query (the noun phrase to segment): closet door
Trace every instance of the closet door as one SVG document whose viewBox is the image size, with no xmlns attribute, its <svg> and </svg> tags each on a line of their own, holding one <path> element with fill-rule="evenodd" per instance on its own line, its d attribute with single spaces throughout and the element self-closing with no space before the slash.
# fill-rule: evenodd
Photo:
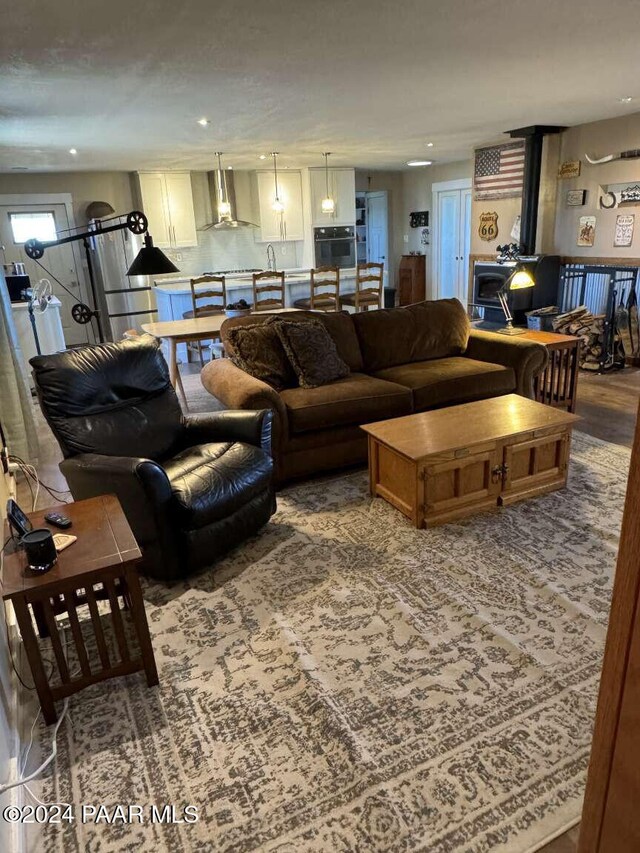
<svg viewBox="0 0 640 853">
<path fill-rule="evenodd" d="M 437 196 L 438 236 L 436 281 L 438 298 L 450 298 L 459 296 L 460 279 L 460 252 L 461 214 L 461 190 L 440 191 Z"/>
</svg>

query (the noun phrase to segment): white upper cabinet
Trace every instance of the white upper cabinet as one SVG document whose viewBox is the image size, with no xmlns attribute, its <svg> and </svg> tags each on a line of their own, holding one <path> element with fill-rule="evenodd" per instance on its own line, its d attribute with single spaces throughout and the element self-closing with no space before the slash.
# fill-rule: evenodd
<svg viewBox="0 0 640 853">
<path fill-rule="evenodd" d="M 304 228 L 302 182 L 302 177 L 300 171 L 278 171 L 278 192 L 280 199 L 284 206 L 284 210 L 281 214 L 272 209 L 275 196 L 274 175 L 272 171 L 257 171 L 257 183 L 260 220 L 260 234 L 257 242 L 294 241 L 301 241 L 305 239 Z"/>
<path fill-rule="evenodd" d="M 327 193 L 325 168 L 310 169 L 312 223 L 314 227 L 329 225 L 354 225 L 356 220 L 355 205 L 355 170 L 351 168 L 329 168 L 329 194 L 335 203 L 334 213 L 322 213 L 321 204 Z"/>
<path fill-rule="evenodd" d="M 155 245 L 161 248 L 172 248 L 197 246 L 197 234 L 190 172 L 139 172 L 138 176 L 143 210 L 149 221 L 149 232 L 153 239 Z"/>
</svg>

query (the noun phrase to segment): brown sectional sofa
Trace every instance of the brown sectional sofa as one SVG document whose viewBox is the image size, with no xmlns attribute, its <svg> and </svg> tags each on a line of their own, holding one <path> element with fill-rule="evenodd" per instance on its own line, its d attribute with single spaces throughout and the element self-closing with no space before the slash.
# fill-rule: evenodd
<svg viewBox="0 0 640 853">
<path fill-rule="evenodd" d="M 322 322 L 351 371 L 350 376 L 313 389 L 294 387 L 278 391 L 240 369 L 231 361 L 234 354 L 227 332 L 235 326 L 265 322 L 272 314 L 262 314 L 230 319 L 223 323 L 221 336 L 229 357 L 207 363 L 201 374 L 203 386 L 230 409 L 271 409 L 274 413 L 274 452 L 278 482 L 364 462 L 367 455 L 367 439 L 359 425 L 417 412 L 515 392 L 532 397 L 534 377 L 546 366 L 546 348 L 534 343 L 487 332 L 471 330 L 465 310 L 456 299 L 419 303 L 410 306 L 356 314 L 299 312 L 283 315 L 291 323 L 312 318 Z"/>
</svg>

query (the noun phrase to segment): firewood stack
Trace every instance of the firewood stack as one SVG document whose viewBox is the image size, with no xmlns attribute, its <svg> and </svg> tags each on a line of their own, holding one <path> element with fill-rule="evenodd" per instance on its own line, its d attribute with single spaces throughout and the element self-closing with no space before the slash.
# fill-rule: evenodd
<svg viewBox="0 0 640 853">
<path fill-rule="evenodd" d="M 579 366 L 587 370 L 598 371 L 603 350 L 603 339 L 605 315 L 593 315 L 586 306 L 581 306 L 569 312 L 557 316 L 553 321 L 553 328 L 556 333 L 562 334 L 573 335 L 581 339 Z"/>
</svg>

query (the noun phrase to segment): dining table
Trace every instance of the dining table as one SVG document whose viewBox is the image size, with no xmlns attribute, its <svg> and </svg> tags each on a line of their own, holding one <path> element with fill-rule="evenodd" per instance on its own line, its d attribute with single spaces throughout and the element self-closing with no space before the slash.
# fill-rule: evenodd
<svg viewBox="0 0 640 853">
<path fill-rule="evenodd" d="M 228 318 L 225 313 L 219 312 L 196 317 L 146 323 L 141 325 L 142 331 L 168 343 L 169 357 L 168 361 L 170 380 L 173 386 L 181 396 L 186 412 L 189 408 L 180 374 L 177 357 L 177 346 L 182 343 L 195 342 L 219 338 L 222 324 Z M 277 314 L 295 312 L 300 310 L 295 308 L 281 308 L 262 313 Z M 262 312 L 253 312 L 257 314 Z"/>
</svg>

